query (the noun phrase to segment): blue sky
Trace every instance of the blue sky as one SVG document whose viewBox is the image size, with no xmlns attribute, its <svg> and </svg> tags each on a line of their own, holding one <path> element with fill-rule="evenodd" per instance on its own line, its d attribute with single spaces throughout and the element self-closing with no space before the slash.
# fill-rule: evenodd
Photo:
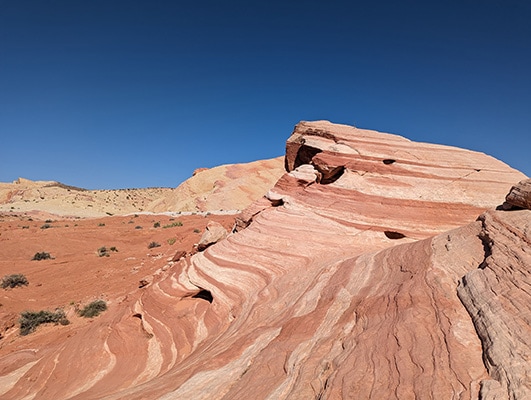
<svg viewBox="0 0 531 400">
<path fill-rule="evenodd" d="M 285 141 L 298 121 L 322 119 L 403 135 L 413 140 L 453 145 L 488 153 L 531 176 L 530 138 L 531 106 L 531 4 L 528 0 L 394 1 L 162 1 L 0 0 L 0 181 L 7 182 L 20 176 L 36 180 L 57 180 L 67 184 L 93 189 L 160 186 L 174 187 L 190 176 L 195 168 L 250 161 L 284 155 Z"/>
</svg>

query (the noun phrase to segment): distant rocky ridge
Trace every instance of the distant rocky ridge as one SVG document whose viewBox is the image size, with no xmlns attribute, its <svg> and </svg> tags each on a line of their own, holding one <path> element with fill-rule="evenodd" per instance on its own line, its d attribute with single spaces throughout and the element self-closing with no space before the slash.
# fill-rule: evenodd
<svg viewBox="0 0 531 400">
<path fill-rule="evenodd" d="M 283 157 L 269 160 L 261 160 L 245 164 L 225 165 L 209 169 L 203 169 L 201 173 L 195 175 L 176 188 L 154 188 L 103 190 L 88 190 L 52 181 L 36 181 L 20 178 L 12 183 L 0 183 L 0 212 L 27 213 L 45 213 L 59 216 L 82 217 L 99 217 L 109 215 L 122 215 L 143 212 L 191 212 L 225 210 L 242 210 L 266 193 L 284 172 Z"/>
<path fill-rule="evenodd" d="M 299 123 L 286 143 L 285 173 L 267 194 L 249 206 L 238 219 L 235 233 L 189 258 L 170 263 L 145 286 L 132 292 L 115 304 L 109 312 L 65 340 L 34 351 L 22 347 L 0 358 L 5 399 L 28 397 L 56 399 L 76 398 L 245 399 L 528 399 L 531 395 L 531 291 L 531 210 L 525 207 L 530 196 L 528 177 L 488 155 L 452 147 L 411 142 L 403 137 L 320 121 Z"/>
<path fill-rule="evenodd" d="M 35 214 L 42 213 L 54 214 L 58 216 L 85 217 L 99 217 L 109 215 L 115 215 L 128 214 L 142 211 L 155 200 L 172 192 L 175 189 L 163 188 L 129 189 L 113 190 L 88 190 L 66 185 L 53 181 L 32 181 L 24 178 L 20 178 L 12 183 L 0 183 L 0 212 L 25 213 Z"/>
</svg>

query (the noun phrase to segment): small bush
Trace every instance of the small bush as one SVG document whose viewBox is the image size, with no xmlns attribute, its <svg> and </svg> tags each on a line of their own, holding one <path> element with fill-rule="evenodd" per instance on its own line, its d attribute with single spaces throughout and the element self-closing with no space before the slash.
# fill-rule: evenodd
<svg viewBox="0 0 531 400">
<path fill-rule="evenodd" d="M 38 252 L 33 256 L 32 260 L 37 261 L 49 259 L 52 259 L 51 255 L 49 253 L 45 252 Z"/>
<path fill-rule="evenodd" d="M 108 257 L 110 256 L 109 252 L 118 252 L 118 249 L 114 246 L 108 248 L 104 246 L 102 247 L 100 247 L 97 251 L 99 257 Z"/>
<path fill-rule="evenodd" d="M 143 229 L 142 226 L 135 226 L 135 229 Z"/>
<path fill-rule="evenodd" d="M 3 277 L 1 282 L 0 284 L 3 289 L 12 288 L 14 288 L 20 286 L 25 286 L 29 284 L 28 280 L 27 279 L 24 275 L 20 274 L 10 274 L 12 275 L 7 275 Z"/>
<path fill-rule="evenodd" d="M 176 238 L 169 238 L 168 240 L 167 238 L 167 242 L 169 245 L 173 245 L 176 241 Z"/>
<path fill-rule="evenodd" d="M 64 311 L 59 309 L 54 312 L 47 311 L 43 310 L 37 312 L 29 311 L 22 312 L 19 320 L 20 326 L 20 334 L 24 336 L 35 331 L 38 326 L 45 323 L 51 323 L 64 325 L 68 325 L 69 322 L 65 315 Z"/>
<path fill-rule="evenodd" d="M 196 228 L 192 231 L 195 233 L 199 233 L 202 232 L 198 229 Z"/>
<path fill-rule="evenodd" d="M 99 257 L 108 257 L 110 256 L 109 251 L 106 247 L 102 246 L 104 247 L 100 247 L 97 251 Z"/>
<path fill-rule="evenodd" d="M 97 300 L 92 302 L 87 305 L 82 309 L 78 311 L 79 315 L 86 318 L 92 318 L 98 315 L 102 312 L 106 310 L 107 308 L 106 302 L 102 300 Z"/>
<path fill-rule="evenodd" d="M 52 227 L 50 224 L 46 223 L 40 227 L 42 228 L 40 229 L 47 229 Z"/>
<path fill-rule="evenodd" d="M 54 222 L 50 219 L 48 219 L 44 221 L 46 222 L 44 223 L 50 223 Z"/>
<path fill-rule="evenodd" d="M 151 249 L 156 247 L 160 247 L 161 245 L 160 243 L 153 241 L 148 244 L 148 249 Z"/>
<path fill-rule="evenodd" d="M 98 226 L 101 227 L 105 226 L 105 223 L 99 223 Z"/>
<path fill-rule="evenodd" d="M 183 226 L 183 223 L 181 221 L 177 221 L 170 224 L 162 226 L 164 227 L 162 228 L 170 228 L 178 226 Z"/>
<path fill-rule="evenodd" d="M 155 222 L 153 226 L 155 228 L 159 228 L 161 226 L 160 222 Z"/>
</svg>

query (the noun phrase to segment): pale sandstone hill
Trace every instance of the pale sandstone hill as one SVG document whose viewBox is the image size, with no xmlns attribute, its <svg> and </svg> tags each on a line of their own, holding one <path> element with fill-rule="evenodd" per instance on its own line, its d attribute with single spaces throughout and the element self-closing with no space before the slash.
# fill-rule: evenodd
<svg viewBox="0 0 531 400">
<path fill-rule="evenodd" d="M 202 170 L 184 182 L 171 193 L 156 200 L 147 207 L 147 211 L 158 212 L 173 210 L 194 212 L 199 211 L 228 210 L 242 210 L 264 195 L 284 173 L 284 156 L 272 159 L 261 160 L 243 164 L 233 164 L 220 166 L 210 169 Z"/>
<path fill-rule="evenodd" d="M 26 213 L 38 215 L 40 213 L 71 217 L 99 217 L 109 215 L 121 215 L 144 211 L 148 205 L 154 201 L 171 193 L 175 189 L 164 188 L 127 189 L 113 190 L 90 190 L 66 185 L 53 181 L 32 181 L 24 178 L 20 178 L 12 183 L 0 183 L 0 212 Z"/>
<path fill-rule="evenodd" d="M 270 189 L 284 172 L 283 157 L 257 161 L 245 164 L 230 164 L 204 170 L 185 181 L 178 188 L 151 188 L 108 190 L 88 190 L 66 185 L 53 181 L 36 181 L 20 178 L 12 183 L 0 183 L 0 212 L 28 213 L 38 217 L 40 213 L 46 218 L 49 214 L 72 217 L 100 217 L 108 215 L 122 215 L 143 212 L 188 212 L 230 210 L 242 210 L 261 197 Z"/>
<path fill-rule="evenodd" d="M 7 399 L 23 398 L 192 399 L 524 399 L 530 397 L 530 277 L 531 210 L 494 211 L 514 184 L 526 176 L 484 154 L 449 147 L 415 143 L 401 137 L 324 122 L 300 123 L 287 143 L 286 164 L 288 171 L 266 197 L 249 207 L 238 222 L 239 232 L 189 259 L 170 264 L 148 285 L 113 303 L 109 311 L 84 328 L 54 327 L 53 332 L 65 332 L 60 340 L 34 350 L 29 343 L 0 357 L 2 395 Z"/>
</svg>

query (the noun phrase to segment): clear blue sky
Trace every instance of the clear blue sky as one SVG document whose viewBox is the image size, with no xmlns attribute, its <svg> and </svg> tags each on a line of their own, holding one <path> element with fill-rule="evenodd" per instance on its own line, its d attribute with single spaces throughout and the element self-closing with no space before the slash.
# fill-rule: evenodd
<svg viewBox="0 0 531 400">
<path fill-rule="evenodd" d="M 174 187 L 191 175 L 194 168 L 283 156 L 285 141 L 298 121 L 321 119 L 399 134 L 414 140 L 453 145 L 488 153 L 531 176 L 531 2 L 527 0 L 391 1 L 272 1 L 43 0 L 0 0 L 0 181 L 7 182 L 20 176 L 36 180 L 52 180 L 92 189 L 159 186 Z"/>
</svg>

